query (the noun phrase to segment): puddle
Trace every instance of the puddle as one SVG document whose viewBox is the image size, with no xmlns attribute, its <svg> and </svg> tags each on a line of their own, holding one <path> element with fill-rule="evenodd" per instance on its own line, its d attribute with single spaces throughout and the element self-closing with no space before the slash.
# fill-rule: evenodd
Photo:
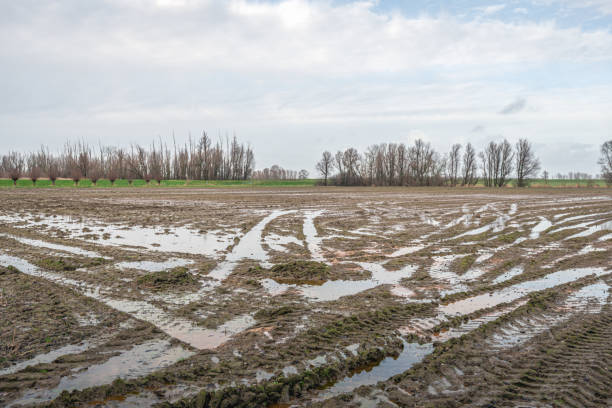
<svg viewBox="0 0 612 408">
<path fill-rule="evenodd" d="M 67 278 L 57 274 L 44 271 L 39 268 L 20 258 L 0 254 L 0 264 L 5 266 L 12 265 L 19 269 L 20 271 L 29 275 L 46 279 L 63 286 L 71 287 L 83 295 L 97 300 L 116 310 L 126 313 L 137 319 L 145 321 L 152 324 L 169 335 L 188 344 L 197 349 L 210 349 L 215 348 L 229 340 L 232 335 L 249 327 L 253 323 L 251 315 L 240 316 L 215 330 L 202 328 L 190 320 L 174 317 L 162 309 L 148 302 L 138 300 L 116 299 L 103 295 L 105 289 Z"/>
<path fill-rule="evenodd" d="M 143 261 L 125 262 L 117 263 L 115 266 L 121 269 L 136 269 L 145 271 L 150 272 L 158 272 L 163 271 L 177 267 L 180 267 L 192 264 L 193 260 L 174 258 L 166 261 L 157 262 L 155 261 Z"/>
<path fill-rule="evenodd" d="M 517 266 L 502 274 L 495 278 L 492 282 L 494 284 L 498 284 L 506 281 L 511 279 L 516 276 L 522 274 L 524 270 L 522 266 Z"/>
<path fill-rule="evenodd" d="M 352 295 L 386 284 L 394 285 L 400 282 L 402 279 L 410 277 L 416 270 L 417 266 L 409 265 L 398 271 L 389 271 L 385 269 L 383 265 L 372 263 L 356 263 L 365 270 L 370 271 L 372 275 L 370 279 L 353 281 L 347 280 L 343 280 L 327 281 L 320 285 L 309 285 L 283 284 L 270 279 L 264 279 L 261 282 L 270 295 L 278 295 L 284 293 L 290 289 L 295 289 L 308 299 L 315 301 L 331 301 L 339 299 L 340 297 Z"/>
<path fill-rule="evenodd" d="M 539 216 L 540 222 L 533 227 L 530 234 L 530 239 L 535 239 L 539 238 L 540 234 L 544 231 L 552 226 L 552 223 L 544 217 L 540 217 Z"/>
<path fill-rule="evenodd" d="M 325 257 L 323 256 L 322 245 L 323 238 L 319 236 L 315 225 L 314 220 L 325 212 L 325 210 L 317 210 L 315 211 L 311 211 L 305 212 L 304 216 L 303 231 L 308 248 L 311 254 L 312 260 L 319 262 L 325 262 Z"/>
<path fill-rule="evenodd" d="M 372 385 L 388 379 L 409 369 L 415 364 L 420 362 L 429 354 L 433 351 L 433 344 L 428 344 L 408 343 L 404 341 L 403 344 L 404 348 L 397 358 L 389 357 L 385 358 L 378 364 L 372 367 L 368 367 L 360 371 L 355 372 L 341 380 L 319 394 L 319 399 L 327 399 L 345 393 L 349 393 L 360 386 L 367 385 Z"/>
<path fill-rule="evenodd" d="M 58 349 L 50 351 L 50 352 L 38 355 L 30 359 L 0 370 L 0 376 L 16 373 L 30 366 L 34 366 L 40 364 L 50 363 L 54 361 L 58 358 L 70 354 L 76 354 L 81 353 L 93 347 L 97 346 L 97 344 L 93 344 L 87 341 L 84 341 L 78 344 L 67 345 Z"/>
<path fill-rule="evenodd" d="M 94 258 L 98 258 L 111 259 L 111 258 L 102 256 L 102 255 L 96 252 L 87 250 L 81 248 L 70 246 L 52 243 L 41 240 L 31 239 L 12 235 L 4 234 L 0 234 L 1 237 L 9 238 L 17 241 L 23 244 L 36 247 L 40 247 L 67 252 L 72 254 Z"/>
<path fill-rule="evenodd" d="M 299 240 L 294 236 L 286 235 L 288 236 L 271 233 L 266 236 L 264 240 L 270 249 L 275 251 L 282 252 L 288 252 L 286 245 L 291 244 L 295 244 L 299 246 L 303 246 L 303 242 Z"/>
<path fill-rule="evenodd" d="M 592 226 L 583 231 L 570 236 L 565 238 L 565 240 L 567 240 L 580 237 L 585 237 L 593 234 L 600 231 L 608 230 L 612 230 L 612 221 L 608 221 L 606 222 L 598 225 Z"/>
<path fill-rule="evenodd" d="M 521 306 L 527 303 L 527 300 L 521 300 L 509 306 L 484 315 L 477 318 L 471 319 L 457 327 L 452 327 L 445 331 L 443 331 L 434 335 L 434 339 L 437 341 L 444 342 L 454 338 L 458 338 L 466 334 L 467 334 L 485 324 L 495 320 L 515 310 Z M 409 328 L 400 329 L 400 333 L 405 334 L 409 333 Z"/>
<path fill-rule="evenodd" d="M 261 262 L 266 266 L 271 266 L 266 264 L 269 258 L 268 253 L 262 248 L 262 234 L 264 229 L 268 223 L 281 216 L 294 213 L 294 210 L 276 210 L 263 219 L 244 235 L 230 253 L 226 256 L 225 260 L 209 273 L 209 276 L 218 281 L 223 281 L 231 274 L 239 261 L 245 259 L 253 259 Z"/>
<path fill-rule="evenodd" d="M 236 233 L 228 234 L 219 230 L 209 231 L 204 233 L 185 227 L 144 227 L 109 224 L 105 222 L 92 219 L 84 219 L 62 216 L 30 215 L 24 217 L 8 216 L 0 216 L 0 220 L 13 223 L 20 223 L 14 227 L 21 228 L 37 226 L 52 230 L 59 230 L 68 234 L 72 238 L 92 242 L 100 245 L 142 247 L 148 250 L 166 252 L 180 252 L 215 257 L 233 243 Z M 93 239 L 86 237 L 92 233 L 101 239 Z"/>
<path fill-rule="evenodd" d="M 72 391 L 105 384 L 109 384 L 117 378 L 130 379 L 141 377 L 155 371 L 173 364 L 180 360 L 191 357 L 194 353 L 177 346 L 172 346 L 168 340 L 153 340 L 136 346 L 113 357 L 105 362 L 98 365 L 89 366 L 87 369 L 62 378 L 58 386 L 52 389 L 29 391 L 19 399 L 12 402 L 10 406 L 21 404 L 31 404 L 40 403 L 54 399 L 63 391 Z"/>
<path fill-rule="evenodd" d="M 393 258 L 398 257 L 417 252 L 428 246 L 426 245 L 413 245 L 415 246 L 406 247 L 397 249 L 396 251 L 389 255 L 387 256 Z"/>
<path fill-rule="evenodd" d="M 606 283 L 600 281 L 598 283 L 586 286 L 569 296 L 561 307 L 557 308 L 558 313 L 553 314 L 549 313 L 537 316 L 532 316 L 519 319 L 509 324 L 502 326 L 489 342 L 491 348 L 498 351 L 512 348 L 524 343 L 554 326 L 558 325 L 568 320 L 574 315 L 581 312 L 594 313 L 600 312 L 603 305 L 607 303 L 609 287 Z"/>
<path fill-rule="evenodd" d="M 485 294 L 476 296 L 446 305 L 441 306 L 437 309 L 444 314 L 454 316 L 469 314 L 482 309 L 496 306 L 500 304 L 514 301 L 533 292 L 548 289 L 555 286 L 571 282 L 590 275 L 602 276 L 611 272 L 601 268 L 582 268 L 578 269 L 572 269 L 555 272 L 536 280 L 522 282 L 495 292 Z"/>
</svg>

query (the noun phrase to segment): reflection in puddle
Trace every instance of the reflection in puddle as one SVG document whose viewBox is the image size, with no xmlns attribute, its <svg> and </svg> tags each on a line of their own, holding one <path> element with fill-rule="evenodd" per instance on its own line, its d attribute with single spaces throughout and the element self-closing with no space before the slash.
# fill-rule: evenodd
<svg viewBox="0 0 612 408">
<path fill-rule="evenodd" d="M 319 236 L 318 232 L 314 223 L 314 220 L 325 212 L 325 210 L 318 210 L 314 211 L 305 212 L 304 216 L 303 231 L 308 248 L 311 254 L 312 260 L 319 262 L 325 262 L 325 257 L 323 256 L 322 245 L 323 238 Z"/>
<path fill-rule="evenodd" d="M 612 230 L 612 221 L 609 221 L 602 224 L 597 225 L 589 227 L 588 229 L 565 238 L 565 240 L 567 240 L 580 237 L 585 237 L 593 234 L 600 231 L 608 230 Z"/>
<path fill-rule="evenodd" d="M 257 224 L 242 237 L 239 242 L 220 264 L 212 271 L 207 275 L 218 281 L 222 281 L 230 275 L 239 261 L 245 259 L 252 259 L 262 262 L 266 267 L 271 266 L 267 264 L 269 257 L 267 253 L 263 248 L 261 244 L 262 240 L 262 234 L 264 229 L 268 223 L 281 216 L 294 213 L 294 209 L 285 211 L 277 210 L 268 215 Z"/>
<path fill-rule="evenodd" d="M 541 235 L 539 234 L 552 226 L 552 223 L 544 217 L 539 216 L 540 222 L 533 227 L 530 234 L 530 239 L 536 239 Z"/>
<path fill-rule="evenodd" d="M 347 280 L 343 280 L 327 281 L 320 285 L 308 285 L 286 284 L 279 283 L 271 279 L 265 279 L 260 282 L 271 295 L 278 295 L 284 293 L 290 289 L 294 289 L 301 293 L 304 297 L 314 301 L 331 301 L 339 299 L 340 297 L 352 295 L 374 288 L 381 285 L 389 284 L 394 285 L 399 283 L 402 279 L 410 277 L 416 270 L 417 266 L 409 265 L 397 271 L 388 271 L 383 265 L 372 263 L 356 263 L 365 270 L 370 271 L 372 275 L 370 279 L 353 281 Z"/>
<path fill-rule="evenodd" d="M 94 258 L 101 258 L 110 259 L 103 256 L 96 252 L 87 250 L 81 248 L 70 246 L 52 243 L 45 241 L 20 237 L 12 235 L 4 234 L 0 234 L 1 237 L 9 238 L 17 241 L 23 244 L 36 247 L 41 247 L 70 253 L 83 256 Z"/>
<path fill-rule="evenodd" d="M 112 357 L 105 362 L 98 365 L 89 366 L 87 369 L 61 379 L 59 385 L 53 389 L 28 391 L 23 397 L 15 401 L 10 405 L 39 403 L 54 399 L 64 390 L 68 391 L 77 390 L 110 383 L 118 378 L 127 379 L 137 378 L 173 364 L 180 360 L 191 357 L 194 353 L 177 346 L 172 346 L 168 340 L 153 340 L 148 342 L 135 346 L 117 356 Z"/>
<path fill-rule="evenodd" d="M 129 227 L 125 225 L 115 225 L 91 219 L 83 219 L 64 216 L 57 216 L 35 215 L 31 214 L 20 218 L 8 216 L 0 216 L 0 220 L 19 224 L 14 226 L 18 228 L 25 228 L 33 226 L 39 226 L 51 230 L 59 230 L 73 238 L 95 243 L 101 245 L 143 247 L 149 250 L 165 252 L 181 252 L 215 257 L 233 243 L 236 233 L 229 234 L 218 230 L 201 233 L 187 227 L 174 227 L 170 229 L 163 227 Z M 101 237 L 101 239 L 91 239 L 91 234 Z"/>
<path fill-rule="evenodd" d="M 446 305 L 440 306 L 438 310 L 443 314 L 455 316 L 469 314 L 482 309 L 496 306 L 503 303 L 511 302 L 525 296 L 530 293 L 551 288 L 555 286 L 571 282 L 590 275 L 602 276 L 610 272 L 600 268 L 581 268 L 565 270 L 549 274 L 539 279 L 519 283 L 495 292 L 476 296 Z"/>
<path fill-rule="evenodd" d="M 193 261 L 186 259 L 173 258 L 166 261 L 157 262 L 155 261 L 145 261 L 123 262 L 117 263 L 116 266 L 121 269 L 134 269 L 143 270 L 149 272 L 158 272 L 178 267 L 189 265 L 193 263 Z"/>
<path fill-rule="evenodd" d="M 84 340 L 79 344 L 67 345 L 55 350 L 50 351 L 50 352 L 38 355 L 30 359 L 11 366 L 0 370 L 0 376 L 18 372 L 30 366 L 34 366 L 40 364 L 50 363 L 62 356 L 81 353 L 97 345 Z"/>
<path fill-rule="evenodd" d="M 433 344 L 406 343 L 404 340 L 403 345 L 403 350 L 397 358 L 389 357 L 385 358 L 378 364 L 372 367 L 368 367 L 363 370 L 351 374 L 328 389 L 322 392 L 319 396 L 322 400 L 341 394 L 351 392 L 359 386 L 376 384 L 377 382 L 386 380 L 409 369 L 415 364 L 420 362 L 429 354 L 433 351 Z"/>
<path fill-rule="evenodd" d="M 585 312 L 590 313 L 599 313 L 603 305 L 607 303 L 609 286 L 604 282 L 598 282 L 598 283 L 586 286 L 569 296 L 561 306 L 556 308 L 556 313 L 547 313 L 539 316 L 531 317 L 526 317 L 516 320 L 509 324 L 502 326 L 489 342 L 490 347 L 495 350 L 503 350 L 520 345 L 551 328 L 568 320 L 577 313 Z"/>
<path fill-rule="evenodd" d="M 289 244 L 295 244 L 299 246 L 303 246 L 303 242 L 299 240 L 294 236 L 288 235 L 280 235 L 273 233 L 271 233 L 265 236 L 265 242 L 271 250 L 282 252 L 288 252 L 288 248 L 286 246 Z"/>
</svg>

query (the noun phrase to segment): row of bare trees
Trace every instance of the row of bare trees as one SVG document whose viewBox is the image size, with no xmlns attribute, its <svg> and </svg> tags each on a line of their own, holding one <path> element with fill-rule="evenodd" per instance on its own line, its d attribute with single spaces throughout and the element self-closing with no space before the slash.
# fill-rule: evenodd
<svg viewBox="0 0 612 408">
<path fill-rule="evenodd" d="M 253 179 L 266 180 L 291 180 L 304 179 L 308 178 L 309 174 L 307 170 L 303 169 L 299 171 L 286 169 L 278 165 L 274 165 L 269 168 L 266 168 L 259 170 L 254 171 L 252 175 Z"/>
<path fill-rule="evenodd" d="M 38 151 L 25 154 L 13 151 L 0 158 L 0 177 L 7 177 L 13 180 L 14 185 L 19 178 L 27 177 L 35 183 L 39 178 L 48 177 L 54 185 L 57 178 L 71 178 L 75 183 L 84 178 L 89 178 L 95 185 L 100 178 L 108 179 L 113 184 L 118 179 L 127 179 L 130 183 L 135 179 L 142 179 L 148 182 L 155 180 L 159 183 L 165 179 L 198 180 L 240 180 L 249 179 L 252 175 L 255 163 L 254 154 L 250 146 L 239 143 L 236 137 L 219 138 L 215 143 L 204 131 L 199 139 L 190 138 L 182 145 L 177 145 L 175 140 L 170 148 L 161 139 L 148 147 L 135 144 L 128 149 L 100 145 L 94 148 L 84 142 L 66 143 L 62 151 L 56 154 L 51 153 L 48 148 L 43 146 Z"/>
<path fill-rule="evenodd" d="M 412 146 L 392 143 L 372 145 L 362 154 L 353 147 L 334 154 L 326 150 L 315 167 L 321 175 L 324 184 L 347 185 L 381 185 L 394 186 L 413 185 L 417 186 L 466 185 L 476 185 L 481 177 L 486 186 L 501 187 L 507 184 L 512 174 L 515 174 L 518 186 L 526 186 L 529 178 L 535 177 L 540 167 L 539 161 L 534 154 L 531 144 L 523 138 L 513 148 L 507 140 L 497 143 L 491 141 L 479 155 L 469 142 L 465 147 L 455 143 L 447 154 L 439 154 L 429 144 L 418 138 Z M 479 163 L 481 175 L 479 177 Z"/>
</svg>

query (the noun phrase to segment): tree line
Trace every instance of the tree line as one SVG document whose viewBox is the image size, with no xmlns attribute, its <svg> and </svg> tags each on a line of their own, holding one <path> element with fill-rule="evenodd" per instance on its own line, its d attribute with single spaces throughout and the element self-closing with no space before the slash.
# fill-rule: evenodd
<svg viewBox="0 0 612 408">
<path fill-rule="evenodd" d="M 345 185 L 410 186 L 474 186 L 482 179 L 485 186 L 494 187 L 504 187 L 514 174 L 518 186 L 525 186 L 530 178 L 535 177 L 540 168 L 540 163 L 533 150 L 531 143 L 525 139 L 519 140 L 514 147 L 506 140 L 499 142 L 490 141 L 479 154 L 470 142 L 464 146 L 455 143 L 446 154 L 441 154 L 425 141 L 418 139 L 410 146 L 400 143 L 385 143 L 372 145 L 362 153 L 352 147 L 334 154 L 328 151 L 323 152 L 322 157 L 316 165 L 317 171 L 321 174 L 323 184 Z"/>
<path fill-rule="evenodd" d="M 70 178 L 77 184 L 81 179 L 88 178 L 95 184 L 100 178 L 108 179 L 112 184 L 119 179 L 125 179 L 130 183 L 136 179 L 143 179 L 148 183 L 152 180 L 158 181 L 171 179 L 188 180 L 245 180 L 251 178 L 255 164 L 254 153 L 250 146 L 238 142 L 236 136 L 220 138 L 214 143 L 205 131 L 198 139 L 189 138 L 183 145 L 177 145 L 175 139 L 170 147 L 161 140 L 153 141 L 150 146 L 134 144 L 127 148 L 100 145 L 92 147 L 84 141 L 74 142 L 67 141 L 59 153 L 53 153 L 44 145 L 37 151 L 25 154 L 13 151 L 0 157 L 0 176 L 12 179 L 15 185 L 19 178 L 26 177 L 32 180 L 34 185 L 39 178 L 48 177 L 54 185 L 57 178 Z"/>
</svg>

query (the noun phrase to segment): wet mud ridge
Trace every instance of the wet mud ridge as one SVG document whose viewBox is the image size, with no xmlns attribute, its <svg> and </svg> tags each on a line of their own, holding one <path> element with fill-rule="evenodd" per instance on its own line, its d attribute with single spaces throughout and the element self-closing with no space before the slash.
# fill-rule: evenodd
<svg viewBox="0 0 612 408">
<path fill-rule="evenodd" d="M 296 189 L 107 191 L 10 190 L 0 200 L 0 406 L 300 407 L 523 406 L 611 406 L 611 376 L 612 194 L 607 190 L 481 190 L 308 188 Z"/>
</svg>

